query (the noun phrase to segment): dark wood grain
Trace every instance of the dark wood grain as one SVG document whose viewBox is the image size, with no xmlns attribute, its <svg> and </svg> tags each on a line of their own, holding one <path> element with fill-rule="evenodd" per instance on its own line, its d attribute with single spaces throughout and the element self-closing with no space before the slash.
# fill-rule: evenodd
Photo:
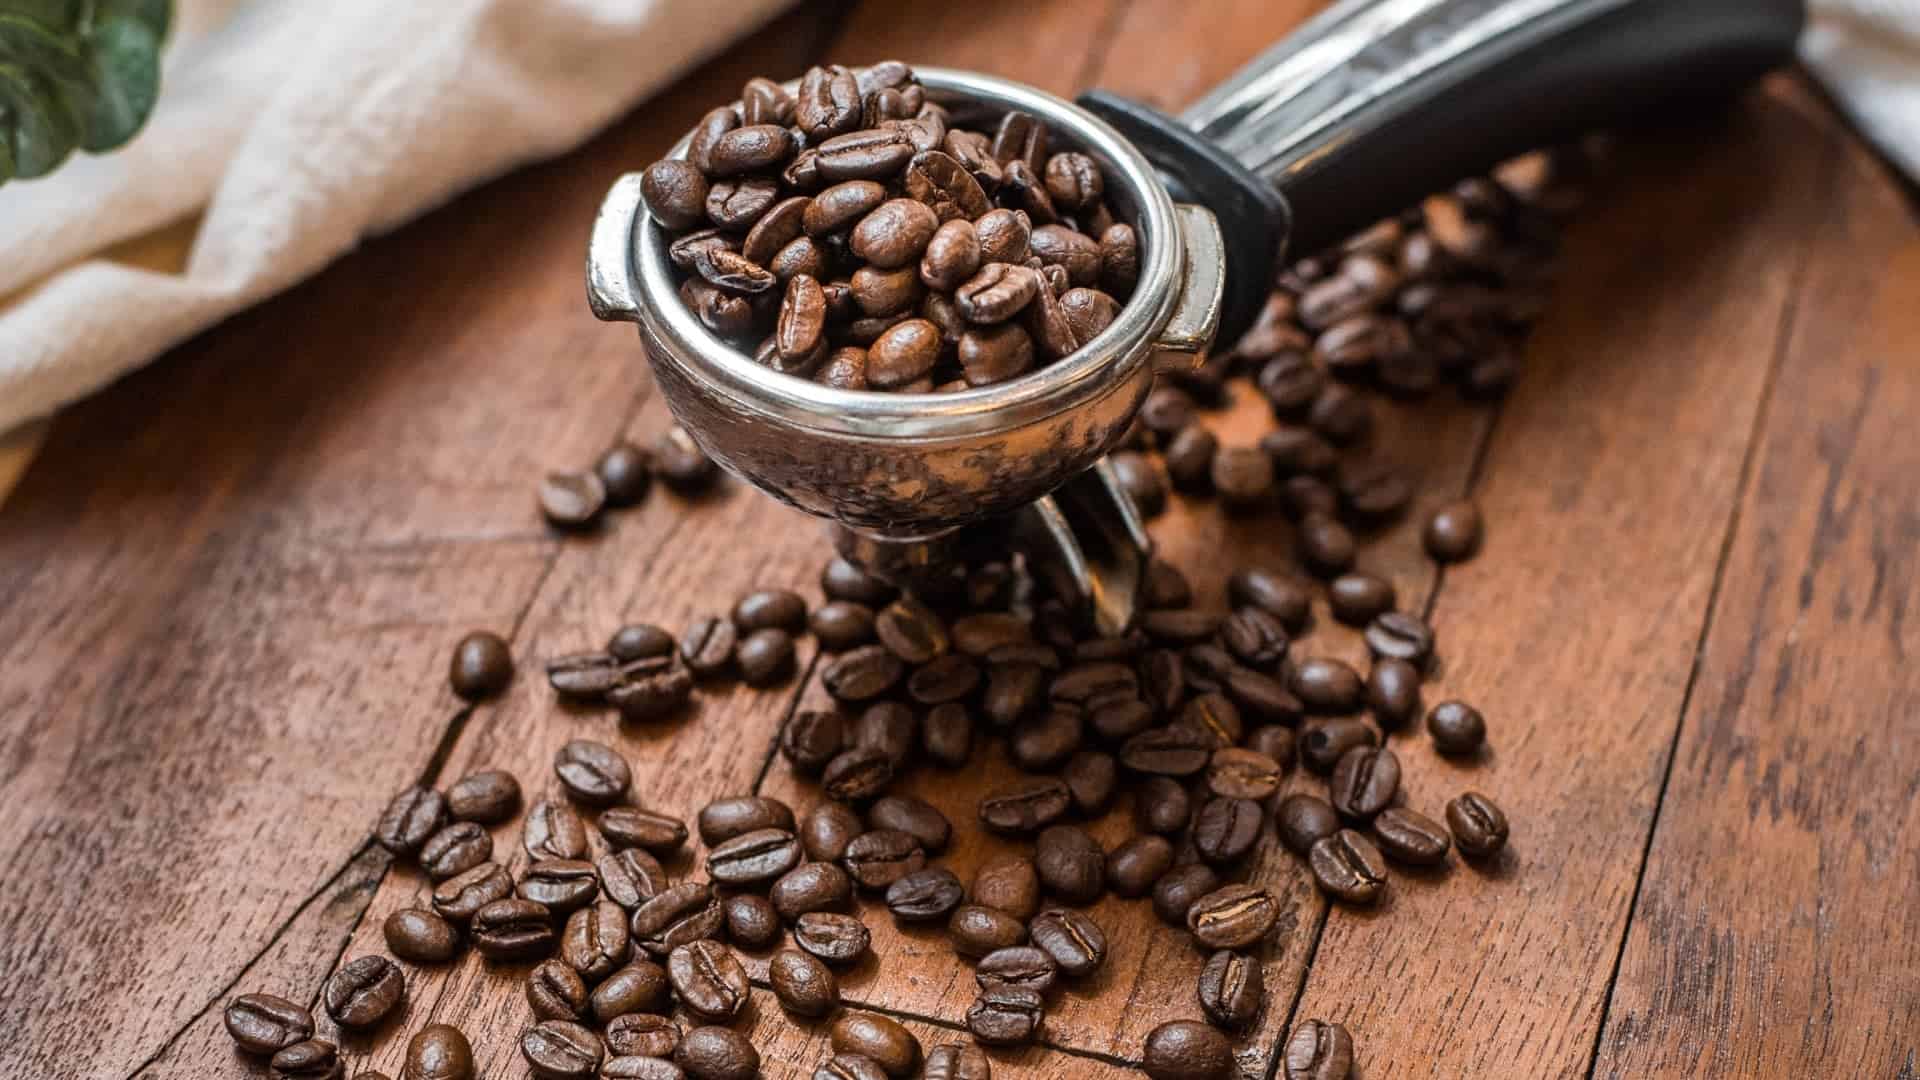
<svg viewBox="0 0 1920 1080">
<path fill-rule="evenodd" d="M 1920 319 L 1912 288 L 1920 276 L 1920 230 L 1870 158 L 1844 139 L 1829 142 L 1832 176 L 1741 499 L 1740 515 L 1677 747 L 1593 1073 L 1597 1077 L 1912 1075 L 1920 1068 L 1920 910 L 1910 900 L 1920 876 L 1920 748 L 1913 739 L 1920 698 L 1920 446 L 1912 427 L 1920 409 Z"/>
</svg>

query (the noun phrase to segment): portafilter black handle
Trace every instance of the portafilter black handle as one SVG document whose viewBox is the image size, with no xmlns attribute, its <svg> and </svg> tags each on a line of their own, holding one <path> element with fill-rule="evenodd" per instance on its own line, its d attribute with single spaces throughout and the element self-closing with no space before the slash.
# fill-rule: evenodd
<svg viewBox="0 0 1920 1080">
<path fill-rule="evenodd" d="M 1720 97 L 1790 59 L 1805 19 L 1805 0 L 1346 0 L 1333 6 L 1243 68 L 1175 119 L 1148 107 L 1098 90 L 1083 96 L 1079 103 L 1122 130 L 1161 169 L 1177 197 L 1213 208 L 1229 241 L 1228 289 L 1219 340 L 1231 344 L 1257 315 L 1284 249 L 1309 254 L 1429 194 L 1512 155 L 1697 99 Z"/>
</svg>

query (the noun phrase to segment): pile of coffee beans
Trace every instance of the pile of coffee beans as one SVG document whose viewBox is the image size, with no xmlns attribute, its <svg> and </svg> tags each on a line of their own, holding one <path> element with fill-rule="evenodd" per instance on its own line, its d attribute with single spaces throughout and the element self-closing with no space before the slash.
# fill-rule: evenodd
<svg viewBox="0 0 1920 1080">
<path fill-rule="evenodd" d="M 991 116 L 972 102 L 932 102 L 909 66 L 892 60 L 866 68 L 814 67 L 802 77 L 794 94 L 764 77 L 748 81 L 738 102 L 713 109 L 695 127 L 686 156 L 654 162 L 642 175 L 642 193 L 653 222 L 674 235 L 669 255 L 682 276 L 681 297 L 707 327 L 772 369 L 842 389 L 920 393 L 959 390 L 1003 382 L 1074 352 L 1112 322 L 1137 282 L 1140 248 L 1132 225 L 1115 219 L 1105 200 L 1106 177 L 1098 160 L 1060 142 L 1039 118 L 1017 110 Z"/>
</svg>

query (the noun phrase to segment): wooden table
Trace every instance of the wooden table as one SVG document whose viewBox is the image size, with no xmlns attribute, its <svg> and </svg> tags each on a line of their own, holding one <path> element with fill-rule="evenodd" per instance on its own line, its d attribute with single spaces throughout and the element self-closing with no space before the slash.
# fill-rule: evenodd
<svg viewBox="0 0 1920 1080">
<path fill-rule="evenodd" d="M 621 433 L 648 440 L 668 422 L 627 330 L 587 316 L 579 273 L 587 221 L 610 179 L 645 162 L 750 74 L 896 56 L 1011 75 L 1062 93 L 1094 83 L 1177 107 L 1309 13 L 1306 0 L 1095 0 L 1069 5 L 983 1 L 951 7 L 871 3 L 795 14 L 713 62 L 576 154 L 487 185 L 63 415 L 0 521 L 0 1075 L 27 1077 L 261 1077 L 230 1048 L 219 1014 L 231 995 L 261 989 L 308 1000 L 342 959 L 380 949 L 379 922 L 428 887 L 366 842 L 371 821 L 392 790 L 494 764 L 542 786 L 553 749 L 574 733 L 612 740 L 632 755 L 646 804 L 686 814 L 711 797 L 757 789 L 812 802 L 771 749 L 801 690 L 708 694 L 694 719 L 640 730 L 556 706 L 536 664 L 638 617 L 677 627 L 757 584 L 814 586 L 826 549 L 811 524 L 737 483 L 695 505 L 660 492 L 591 539 L 556 539 L 536 519 L 529 492 L 544 468 L 582 463 Z M 1437 694 L 1474 700 L 1492 720 L 1492 755 L 1467 767 L 1409 748 L 1406 782 L 1428 810 L 1467 786 L 1494 795 L 1516 822 L 1512 850 L 1492 866 L 1397 878 L 1377 910 L 1328 909 L 1290 855 L 1263 850 L 1252 872 L 1285 897 L 1283 932 L 1268 957 L 1269 1007 L 1242 1047 L 1248 1076 L 1264 1077 L 1292 1020 L 1325 1016 L 1354 1029 L 1366 1077 L 1916 1076 L 1920 1040 L 1920 327 L 1920 229 L 1897 187 L 1801 80 L 1784 75 L 1712 122 L 1628 138 L 1599 197 L 1572 229 L 1559 287 L 1513 394 L 1496 410 L 1439 400 L 1394 411 L 1378 451 L 1419 473 L 1426 501 L 1471 491 L 1492 524 L 1482 557 L 1437 575 L 1405 526 L 1373 542 L 1363 560 L 1432 612 L 1445 656 Z M 1108 971 L 1053 1006 L 1046 1049 L 997 1056 L 996 1076 L 1123 1075 L 1154 1023 L 1192 1015 L 1197 953 L 1141 905 L 1109 899 L 1095 909 L 1116 940 Z M 473 960 L 411 975 L 410 1010 L 373 1039 L 347 1039 L 355 1064 L 394 1073 L 408 1033 L 443 1019 L 474 1035 L 486 1077 L 519 1076 L 520 985 Z M 972 985 L 936 934 L 902 933 L 873 915 L 883 957 L 847 977 L 849 999 L 905 1017 L 927 1042 L 953 1038 Z M 1286 531 L 1180 503 L 1154 529 L 1214 607 L 1228 563 L 1288 561 Z M 448 647 L 473 626 L 509 634 L 522 671 L 502 702 L 468 710 L 444 688 Z M 749 1022 L 775 1076 L 806 1076 L 825 1053 L 822 1030 L 789 1022 L 763 993 Z M 988 762 L 936 796 L 959 814 L 1006 766 Z M 1214 420 L 1229 445 L 1262 431 L 1261 409 L 1247 399 Z M 995 847 L 968 827 L 948 861 L 964 874 Z M 1352 636 L 1325 632 L 1316 647 L 1358 656 Z"/>
</svg>

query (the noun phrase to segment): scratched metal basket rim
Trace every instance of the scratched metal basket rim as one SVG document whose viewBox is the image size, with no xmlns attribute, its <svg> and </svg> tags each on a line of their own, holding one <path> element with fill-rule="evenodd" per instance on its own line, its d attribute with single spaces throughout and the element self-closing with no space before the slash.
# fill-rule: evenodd
<svg viewBox="0 0 1920 1080">
<path fill-rule="evenodd" d="M 1149 162 L 1115 129 L 1067 100 L 1010 80 L 947 68 L 916 67 L 916 74 L 934 97 L 962 97 L 1002 110 L 1017 109 L 1035 114 L 1105 168 L 1109 200 L 1128 210 L 1142 249 L 1140 273 L 1134 292 L 1110 326 L 1075 353 L 1006 383 L 951 393 L 917 394 L 842 390 L 772 370 L 710 331 L 680 299 L 666 230 L 654 226 L 642 202 L 633 219 L 628 268 L 637 320 L 653 361 L 676 364 L 694 384 L 725 397 L 736 408 L 777 422 L 872 439 L 936 439 L 1008 429 L 1070 409 L 1124 384 L 1133 367 L 1149 361 L 1155 342 L 1178 302 L 1185 259 L 1172 201 Z M 669 156 L 685 157 L 690 137 L 681 138 Z"/>
</svg>

